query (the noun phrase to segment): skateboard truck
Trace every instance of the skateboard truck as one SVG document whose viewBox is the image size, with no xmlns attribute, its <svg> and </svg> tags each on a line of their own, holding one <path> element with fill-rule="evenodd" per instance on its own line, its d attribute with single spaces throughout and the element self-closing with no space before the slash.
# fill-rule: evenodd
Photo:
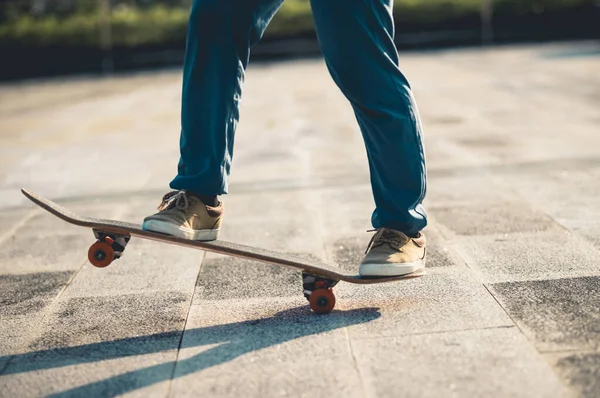
<svg viewBox="0 0 600 398">
<path fill-rule="evenodd" d="M 315 313 L 324 314 L 331 312 L 335 305 L 336 300 L 332 288 L 340 281 L 317 276 L 304 272 L 302 273 L 303 289 L 304 295 L 309 302 L 311 308 Z"/>
<path fill-rule="evenodd" d="M 92 265 L 102 268 L 106 267 L 116 259 L 120 258 L 125 248 L 131 237 L 130 235 L 122 235 L 104 232 L 93 228 L 93 233 L 97 240 L 94 244 L 92 244 L 88 252 L 88 259 Z"/>
</svg>

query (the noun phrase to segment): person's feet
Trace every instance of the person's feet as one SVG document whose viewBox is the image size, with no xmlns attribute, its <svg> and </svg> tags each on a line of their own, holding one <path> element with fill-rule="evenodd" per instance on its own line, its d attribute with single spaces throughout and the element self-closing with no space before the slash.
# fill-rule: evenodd
<svg viewBox="0 0 600 398">
<path fill-rule="evenodd" d="M 195 196 L 190 194 L 184 190 L 169 192 L 163 197 L 162 202 L 158 208 L 159 212 L 144 219 L 142 226 L 144 230 L 163 233 L 188 239 L 206 241 L 218 239 L 224 209 L 222 203 L 215 207 L 205 205 L 202 201 Z"/>
<path fill-rule="evenodd" d="M 380 228 L 373 237 L 367 249 L 367 253 L 359 269 L 360 276 L 399 276 L 409 274 L 424 269 L 425 265 L 426 241 L 424 234 L 420 233 L 414 238 L 409 237 L 403 233 L 392 229 L 384 228 Z"/>
</svg>

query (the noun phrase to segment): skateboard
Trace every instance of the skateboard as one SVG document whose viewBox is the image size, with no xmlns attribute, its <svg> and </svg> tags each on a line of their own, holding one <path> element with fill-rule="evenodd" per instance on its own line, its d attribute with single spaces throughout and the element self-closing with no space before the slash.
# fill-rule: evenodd
<svg viewBox="0 0 600 398">
<path fill-rule="evenodd" d="M 317 261 L 308 260 L 292 255 L 220 240 L 210 241 L 196 241 L 144 230 L 141 225 L 122 221 L 92 218 L 78 215 L 48 199 L 22 188 L 22 193 L 35 204 L 57 217 L 69 223 L 92 229 L 96 241 L 90 247 L 88 251 L 88 259 L 91 264 L 101 268 L 106 267 L 122 256 L 131 236 L 237 257 L 289 268 L 302 272 L 303 292 L 309 303 L 310 307 L 315 313 L 324 314 L 331 312 L 335 305 L 335 297 L 332 289 L 340 281 L 358 284 L 371 284 L 411 279 L 422 276 L 424 272 L 414 273 L 402 276 L 382 277 L 363 277 L 353 274 L 334 266 Z"/>
</svg>

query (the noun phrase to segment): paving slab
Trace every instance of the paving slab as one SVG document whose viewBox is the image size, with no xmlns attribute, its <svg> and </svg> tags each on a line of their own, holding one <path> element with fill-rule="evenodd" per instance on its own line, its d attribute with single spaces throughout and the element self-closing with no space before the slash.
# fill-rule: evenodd
<svg viewBox="0 0 600 398">
<path fill-rule="evenodd" d="M 428 270 L 427 276 L 403 281 L 373 285 L 362 285 L 340 284 L 337 288 L 337 302 L 342 309 L 355 309 L 367 307 L 376 307 L 382 312 L 382 318 L 357 326 L 349 332 L 352 338 L 396 336 L 419 333 L 433 333 L 446 331 L 495 327 L 513 325 L 512 321 L 485 288 L 482 283 L 473 277 L 467 268 L 435 268 Z"/>
<path fill-rule="evenodd" d="M 600 277 L 563 278 L 559 279 L 500 283 L 491 285 L 495 295 L 524 332 L 535 344 L 539 351 L 556 351 L 594 349 L 600 349 L 600 312 L 598 305 L 600 298 Z"/>
<path fill-rule="evenodd" d="M 166 395 L 168 382 L 174 367 L 177 351 L 191 296 L 176 292 L 163 292 L 132 295 L 115 295 L 111 297 L 85 297 L 63 298 L 31 337 L 27 351 L 12 357 L 2 376 L 2 388 L 7 395 L 36 396 L 57 393 L 61 396 L 114 395 L 130 391 L 141 393 L 138 389 L 151 385 L 157 387 L 152 394 Z"/>
<path fill-rule="evenodd" d="M 470 204 L 462 206 L 440 207 L 433 206 L 429 211 L 435 219 L 458 235 L 467 236 L 477 236 L 518 232 L 533 232 L 562 229 L 553 220 L 543 213 L 532 208 L 530 204 L 524 201 L 509 201 L 505 202 L 494 202 L 482 204 Z"/>
<path fill-rule="evenodd" d="M 132 239 L 127 246 L 124 256 L 115 261 L 105 268 L 96 268 L 87 261 L 87 251 L 92 241 L 81 247 L 80 251 L 85 256 L 84 265 L 73 280 L 69 288 L 64 294 L 68 297 L 107 296 L 135 293 L 141 293 L 171 291 L 193 291 L 205 252 L 149 241 Z"/>
<path fill-rule="evenodd" d="M 21 233 L 7 239 L 3 244 L 3 249 L 0 253 L 0 271 L 4 274 L 18 274 L 29 273 L 75 271 L 79 269 L 87 258 L 87 250 L 83 252 L 76 248 L 89 247 L 89 240 L 77 234 L 63 235 L 53 241 L 46 237 L 32 236 Z"/>
<path fill-rule="evenodd" d="M 244 300 L 205 300 L 191 308 L 173 381 L 171 396 L 196 396 L 200 395 L 233 396 L 245 395 L 250 396 L 313 396 L 324 397 L 340 394 L 346 396 L 365 396 L 349 345 L 346 330 L 380 317 L 378 311 L 374 308 L 335 312 L 326 317 L 315 317 L 298 299 L 284 298 L 273 298 L 267 301 L 258 299 Z"/>
<path fill-rule="evenodd" d="M 72 277 L 74 273 L 66 271 L 61 272 L 47 272 L 27 274 L 6 274 L 0 275 L 0 318 L 5 319 L 15 316 L 26 315 L 33 313 L 38 312 L 57 297 L 60 291 L 63 290 Z"/>
<path fill-rule="evenodd" d="M 198 286 L 201 295 L 198 299 L 214 300 L 232 298 L 244 299 L 248 298 L 259 297 L 266 299 L 273 297 L 285 297 L 302 295 L 302 279 L 299 272 L 282 267 L 268 265 L 244 259 L 209 254 L 203 263 L 201 273 L 198 279 Z"/>
<path fill-rule="evenodd" d="M 79 269 L 87 258 L 87 250 L 94 240 L 91 230 L 72 225 L 44 211 L 38 211 L 36 206 L 28 203 L 27 207 L 31 213 L 17 231 L 6 237 L 0 244 L 0 272 L 7 274 L 16 274 L 55 271 L 73 271 Z M 84 204 L 64 204 L 75 212 L 80 212 L 107 218 L 117 218 L 122 211 L 120 206 L 92 200 Z"/>
<path fill-rule="evenodd" d="M 528 343 L 516 327 L 508 327 L 395 337 L 352 340 L 352 347 L 363 379 L 368 389 L 376 397 L 452 397 L 473 396 L 518 397 L 569 397 L 559 380 L 550 367 Z M 383 357 L 381 353 L 394 353 Z"/>
<path fill-rule="evenodd" d="M 371 237 L 365 232 L 372 229 L 371 220 L 372 213 L 375 207 L 370 184 L 366 179 L 363 183 L 352 186 L 327 188 L 322 189 L 314 193 L 313 200 L 317 200 L 319 204 L 311 209 L 314 218 L 320 220 L 321 235 L 329 239 L 344 235 L 362 233 L 365 246 Z"/>
<path fill-rule="evenodd" d="M 586 243 L 568 231 L 564 230 L 559 232 L 520 233 L 480 236 L 458 239 L 453 241 L 455 248 L 465 260 L 468 265 L 478 271 L 485 282 L 491 283 L 572 277 L 598 274 L 600 270 L 598 266 L 598 253 Z"/>
<path fill-rule="evenodd" d="M 27 221 L 27 220 L 34 215 L 32 214 L 33 210 L 29 208 L 25 209 L 15 209 L 7 211 L 0 211 L 0 244 L 14 231 Z"/>
<path fill-rule="evenodd" d="M 549 362 L 553 363 L 558 369 L 560 375 L 574 391 L 574 395 L 586 398 L 596 397 L 600 388 L 600 353 L 596 352 L 578 352 L 580 353 L 564 354 L 557 357 L 553 355 L 547 355 Z"/>
<path fill-rule="evenodd" d="M 12 355 L 23 351 L 23 347 L 28 341 L 29 334 L 41 320 L 41 313 L 37 313 L 35 317 L 30 314 L 15 316 L 8 317 L 4 316 L 0 317 L 0 336 L 1 340 L 0 345 L 0 375 L 11 356 Z"/>
<path fill-rule="evenodd" d="M 311 212 L 310 202 L 304 199 L 313 193 L 302 190 L 293 190 L 274 194 L 268 192 L 262 193 L 247 193 L 236 197 L 226 198 L 225 209 L 227 220 L 222 229 L 220 239 L 287 253 L 291 253 L 306 258 L 322 261 L 325 257 L 321 234 L 316 230 L 319 221 Z M 259 262 L 211 253 L 207 253 L 197 282 L 204 299 L 244 298 L 263 297 L 303 296 L 300 272 L 282 267 L 265 264 Z M 263 216 L 268 208 L 268 217 Z M 290 206 L 294 211 L 290 212 Z"/>
<path fill-rule="evenodd" d="M 600 203 L 598 199 L 600 191 L 596 183 L 600 175 L 600 169 L 597 164 L 598 157 L 588 157 L 579 156 L 565 161 L 543 164 L 521 173 L 518 177 L 510 175 L 507 178 L 513 189 L 539 209 L 550 215 L 562 224 L 568 227 L 582 226 L 596 223 L 600 214 Z"/>
<path fill-rule="evenodd" d="M 40 273 L 11 275 L 7 274 L 0 275 L 0 376 L 12 355 L 21 352 L 27 344 L 29 335 L 42 320 L 46 309 L 56 300 L 68 283 L 72 276 L 72 272 L 44 272 Z"/>
<path fill-rule="evenodd" d="M 570 228 L 574 233 L 591 244 L 596 250 L 600 250 L 600 225 L 591 224 L 593 225 L 578 226 Z"/>
<path fill-rule="evenodd" d="M 122 295 L 122 294 L 172 291 L 193 292 L 197 277 L 205 252 L 136 238 L 132 238 L 127 246 L 123 256 L 105 268 L 97 268 L 85 261 L 83 266 L 69 288 L 64 294 L 68 297 L 80 297 Z M 154 212 L 158 198 L 151 196 L 135 196 L 122 199 L 114 198 L 102 198 L 105 216 L 132 222 L 141 223 L 144 217 Z M 88 237 L 87 243 L 76 248 L 87 258 L 87 250 L 94 240 L 91 230 L 84 228 L 78 228 L 80 233 Z M 83 207 L 81 202 L 68 207 L 79 208 Z M 100 213 L 97 208 L 95 214 Z"/>
<path fill-rule="evenodd" d="M 431 221 L 423 231 L 427 242 L 426 268 L 449 267 L 457 265 L 461 266 L 464 265 L 464 261 L 453 248 L 451 243 L 446 239 L 440 231 L 437 222 Z"/>
</svg>

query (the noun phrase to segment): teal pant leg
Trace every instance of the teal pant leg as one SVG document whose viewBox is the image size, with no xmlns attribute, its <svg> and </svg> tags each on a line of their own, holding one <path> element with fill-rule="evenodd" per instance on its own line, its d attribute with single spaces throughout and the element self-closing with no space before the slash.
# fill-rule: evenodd
<svg viewBox="0 0 600 398">
<path fill-rule="evenodd" d="M 180 158 L 177 175 L 169 186 L 174 189 L 184 189 L 207 195 L 217 195 L 227 193 L 227 180 L 233 155 L 234 134 L 239 117 L 238 106 L 250 49 L 261 37 L 283 0 L 195 0 L 189 18 L 183 76 L 180 146 Z"/>
<path fill-rule="evenodd" d="M 327 66 L 334 80 L 352 105 L 365 142 L 369 164 L 372 187 L 376 208 L 372 216 L 372 223 L 375 228 L 385 227 L 395 229 L 410 234 L 416 233 L 427 225 L 426 214 L 422 204 L 426 191 L 426 168 L 421 125 L 416 104 L 408 82 L 398 67 L 398 53 L 393 41 L 394 29 L 392 14 L 392 0 L 311 0 L 312 9 L 318 37 Z"/>
</svg>

